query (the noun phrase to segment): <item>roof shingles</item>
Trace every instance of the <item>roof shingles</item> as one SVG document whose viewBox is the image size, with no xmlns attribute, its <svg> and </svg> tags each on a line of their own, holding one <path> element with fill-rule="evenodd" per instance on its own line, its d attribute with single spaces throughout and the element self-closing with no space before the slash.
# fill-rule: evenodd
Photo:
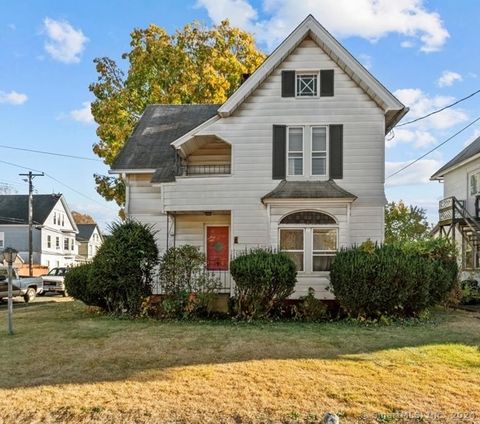
<svg viewBox="0 0 480 424">
<path fill-rule="evenodd" d="M 0 195 L 0 225 L 15 224 L 28 224 L 28 195 Z M 52 194 L 46 195 L 33 195 L 33 223 L 39 225 L 43 224 L 62 195 Z"/>
</svg>

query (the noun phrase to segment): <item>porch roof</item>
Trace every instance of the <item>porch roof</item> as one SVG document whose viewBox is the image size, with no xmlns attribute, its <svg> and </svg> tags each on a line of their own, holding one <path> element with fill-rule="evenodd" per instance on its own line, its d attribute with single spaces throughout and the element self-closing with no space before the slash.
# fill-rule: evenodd
<svg viewBox="0 0 480 424">
<path fill-rule="evenodd" d="M 269 193 L 262 197 L 262 202 L 265 203 L 270 199 L 341 199 L 353 201 L 358 197 L 353 195 L 336 184 L 333 180 L 323 181 L 290 181 L 282 180 L 276 188 Z"/>
</svg>

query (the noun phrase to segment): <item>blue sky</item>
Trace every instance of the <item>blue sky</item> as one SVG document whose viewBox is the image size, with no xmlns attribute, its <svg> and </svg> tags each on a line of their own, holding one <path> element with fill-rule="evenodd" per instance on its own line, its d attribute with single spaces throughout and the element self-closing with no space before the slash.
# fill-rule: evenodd
<svg viewBox="0 0 480 424">
<path fill-rule="evenodd" d="M 132 29 L 154 23 L 171 32 L 196 19 L 210 25 L 228 16 L 235 25 L 255 33 L 259 47 L 268 53 L 310 12 L 329 30 L 384 84 L 412 109 L 408 120 L 443 106 L 480 88 L 479 47 L 477 29 L 480 13 L 480 1 L 464 0 L 459 8 L 456 1 L 434 1 L 314 0 L 299 2 L 295 0 L 183 0 L 169 1 L 137 0 L 85 0 L 81 2 L 0 0 L 0 144 L 95 158 L 90 148 L 97 138 L 88 107 L 92 99 L 87 86 L 96 79 L 93 58 L 105 55 L 120 61 L 120 55 L 129 49 L 129 34 Z M 63 192 L 72 208 L 92 215 L 103 225 L 116 217 L 116 207 L 96 194 L 92 174 L 108 172 L 101 162 L 54 157 L 0 148 L 0 159 L 45 172 L 64 184 L 47 177 L 35 179 L 36 190 L 42 193 Z M 386 171 L 387 175 L 424 153 L 480 115 L 480 94 L 458 106 L 421 123 L 397 129 L 392 139 L 387 140 Z M 386 192 L 389 200 L 402 200 L 427 208 L 431 220 L 435 220 L 437 203 L 442 195 L 442 184 L 428 181 L 428 177 L 442 164 L 480 134 L 480 124 L 477 124 L 417 164 L 387 182 Z M 19 193 L 26 193 L 27 186 L 17 174 L 26 171 L 0 162 L 0 186 L 6 184 Z"/>
</svg>

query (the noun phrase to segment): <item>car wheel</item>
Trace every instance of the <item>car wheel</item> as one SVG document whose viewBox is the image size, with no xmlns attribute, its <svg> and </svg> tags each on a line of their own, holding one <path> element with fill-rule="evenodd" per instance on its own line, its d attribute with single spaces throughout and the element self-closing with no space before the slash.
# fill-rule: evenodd
<svg viewBox="0 0 480 424">
<path fill-rule="evenodd" d="M 24 296 L 24 299 L 26 303 L 28 303 L 32 301 L 36 296 L 36 290 L 33 288 L 29 288 Z"/>
<path fill-rule="evenodd" d="M 45 296 L 46 292 L 45 291 L 41 291 L 43 292 L 38 293 L 38 296 Z"/>
</svg>

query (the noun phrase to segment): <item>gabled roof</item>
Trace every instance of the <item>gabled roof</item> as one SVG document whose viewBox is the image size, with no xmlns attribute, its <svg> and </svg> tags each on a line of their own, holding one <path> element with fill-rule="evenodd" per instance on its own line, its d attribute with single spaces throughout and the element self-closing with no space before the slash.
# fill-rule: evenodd
<svg viewBox="0 0 480 424">
<path fill-rule="evenodd" d="M 17 225 L 28 224 L 28 195 L 0 195 L 0 225 Z M 53 209 L 62 196 L 55 194 L 49 194 L 47 195 L 33 195 L 33 222 L 37 225 L 42 225 L 50 214 Z"/>
<path fill-rule="evenodd" d="M 447 172 L 453 168 L 471 160 L 480 155 L 480 137 L 477 138 L 453 158 L 432 175 L 430 179 L 433 180 L 438 180 L 442 179 Z"/>
<path fill-rule="evenodd" d="M 76 240 L 81 241 L 89 241 L 94 231 L 98 227 L 96 223 L 92 224 L 77 224 L 77 225 L 79 232 L 76 236 Z M 98 230 L 99 234 L 101 235 L 99 228 Z"/>
<path fill-rule="evenodd" d="M 306 19 L 287 37 L 261 65 L 218 110 L 220 116 L 228 118 L 242 103 L 285 59 L 307 36 L 311 37 L 325 52 L 341 68 L 384 110 L 386 117 L 386 134 L 409 110 L 366 69 L 311 15 L 308 15 Z"/>
<path fill-rule="evenodd" d="M 333 180 L 323 181 L 288 181 L 282 180 L 276 188 L 269 193 L 262 197 L 262 202 L 265 203 L 270 199 L 341 199 L 353 201 L 358 197 L 341 188 Z"/>
<path fill-rule="evenodd" d="M 175 162 L 175 150 L 170 144 L 215 115 L 220 105 L 187 104 L 183 105 L 157 105 L 148 105 L 135 129 L 118 155 L 110 169 L 115 173 L 127 170 L 155 170 L 160 168 L 171 167 Z"/>
</svg>

